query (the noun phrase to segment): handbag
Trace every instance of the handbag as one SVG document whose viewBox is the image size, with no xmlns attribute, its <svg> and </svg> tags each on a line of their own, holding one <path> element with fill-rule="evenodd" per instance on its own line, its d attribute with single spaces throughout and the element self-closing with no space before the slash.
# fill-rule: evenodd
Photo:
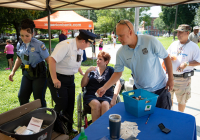
<svg viewBox="0 0 200 140">
<path fill-rule="evenodd" d="M 67 127 L 68 123 L 72 123 L 72 121 L 70 120 L 68 115 L 64 115 L 62 112 L 61 110 L 61 112 L 57 112 L 56 111 L 57 115 L 56 121 L 55 121 L 53 130 L 57 132 L 63 134 L 67 134 L 65 135 L 69 134 L 69 131 Z"/>
</svg>

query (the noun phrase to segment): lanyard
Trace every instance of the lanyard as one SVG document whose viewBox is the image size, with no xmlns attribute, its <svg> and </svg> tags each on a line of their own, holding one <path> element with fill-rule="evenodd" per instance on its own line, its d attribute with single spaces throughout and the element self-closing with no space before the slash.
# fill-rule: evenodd
<svg viewBox="0 0 200 140">
<path fill-rule="evenodd" d="M 177 50 L 177 56 L 182 53 L 183 50 L 186 44 L 190 42 L 189 38 L 185 44 L 183 44 L 182 48 L 180 45 L 180 40 L 179 42 Z"/>
</svg>

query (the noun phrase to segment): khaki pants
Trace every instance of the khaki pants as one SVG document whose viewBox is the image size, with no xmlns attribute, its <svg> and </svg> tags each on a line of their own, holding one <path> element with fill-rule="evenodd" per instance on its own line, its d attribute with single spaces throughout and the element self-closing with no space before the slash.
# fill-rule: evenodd
<svg viewBox="0 0 200 140">
<path fill-rule="evenodd" d="M 175 93 L 178 103 L 182 104 L 186 104 L 189 98 L 191 98 L 191 77 L 186 78 L 180 77 L 174 77 L 174 87 L 172 91 L 170 92 L 171 94 L 171 99 L 173 100 L 174 93 Z"/>
</svg>

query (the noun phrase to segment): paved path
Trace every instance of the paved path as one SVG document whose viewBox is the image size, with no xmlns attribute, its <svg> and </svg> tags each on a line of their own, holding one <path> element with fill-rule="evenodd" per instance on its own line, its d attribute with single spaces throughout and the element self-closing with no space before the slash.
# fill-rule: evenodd
<svg viewBox="0 0 200 140">
<path fill-rule="evenodd" d="M 192 82 L 191 86 L 192 90 L 192 97 L 191 97 L 186 105 L 185 113 L 192 115 L 196 118 L 197 136 L 197 140 L 200 140 L 200 66 L 197 66 L 193 77 L 192 78 Z M 116 60 L 116 54 L 117 50 L 121 47 L 121 44 L 117 44 L 115 47 L 115 49 L 113 45 L 104 45 L 103 50 L 103 51 L 107 52 L 111 55 L 111 59 L 110 63 L 113 64 L 115 64 Z M 88 48 L 86 48 L 86 54 L 88 58 L 92 58 L 92 48 L 90 47 Z M 178 104 L 176 100 L 176 97 L 174 97 L 174 105 L 173 109 L 174 111 L 178 111 Z M 97 46 L 96 48 L 96 54 L 100 53 L 99 52 L 99 48 Z"/>
</svg>

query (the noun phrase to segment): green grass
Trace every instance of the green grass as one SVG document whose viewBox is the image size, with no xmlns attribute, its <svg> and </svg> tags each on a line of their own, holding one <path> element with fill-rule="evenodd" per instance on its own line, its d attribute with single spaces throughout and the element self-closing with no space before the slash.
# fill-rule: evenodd
<svg viewBox="0 0 200 140">
<path fill-rule="evenodd" d="M 18 69 L 15 74 L 14 78 L 14 82 L 10 82 L 8 79 L 8 77 L 11 71 L 9 70 L 5 70 L 6 67 L 7 69 L 7 61 L 6 56 L 1 50 L 0 52 L 0 73 L 1 77 L 0 84 L 0 107 L 1 105 L 0 113 L 2 113 L 17 107 L 19 106 L 18 96 L 18 92 L 20 87 L 22 74 L 21 69 Z M 76 99 L 78 95 L 82 90 L 81 89 L 81 84 L 82 74 L 81 76 L 78 72 L 75 76 L 76 90 L 75 88 L 76 94 Z M 81 67 L 84 73 L 91 65 L 96 66 L 96 61 L 92 62 L 94 61 L 90 59 L 88 59 L 84 62 L 83 62 Z M 159 39 L 165 48 L 166 50 L 172 42 L 173 37 L 165 38 L 160 37 Z M 51 104 L 51 95 L 49 90 L 47 87 L 46 95 L 47 107 L 49 108 L 53 108 L 53 106 Z M 124 80 L 128 81 L 131 76 L 131 72 L 129 69 L 125 68 L 122 77 Z M 77 111 L 76 100 L 75 102 L 74 117 L 75 125 L 77 125 Z M 52 44 L 52 48 L 54 48 L 58 42 L 58 38 L 54 38 L 56 39 L 52 39 L 51 44 Z M 43 39 L 42 41 L 44 42 L 47 48 L 49 48 L 49 45 L 48 40 Z M 0 50 L 4 49 L 5 45 L 1 45 L 0 48 Z M 30 101 L 34 101 L 33 97 L 32 95 Z M 74 135 L 70 135 L 70 139 L 74 137 Z M 15 52 L 14 61 L 16 58 L 16 54 Z M 109 66 L 113 66 L 115 65 L 109 64 Z"/>
</svg>

